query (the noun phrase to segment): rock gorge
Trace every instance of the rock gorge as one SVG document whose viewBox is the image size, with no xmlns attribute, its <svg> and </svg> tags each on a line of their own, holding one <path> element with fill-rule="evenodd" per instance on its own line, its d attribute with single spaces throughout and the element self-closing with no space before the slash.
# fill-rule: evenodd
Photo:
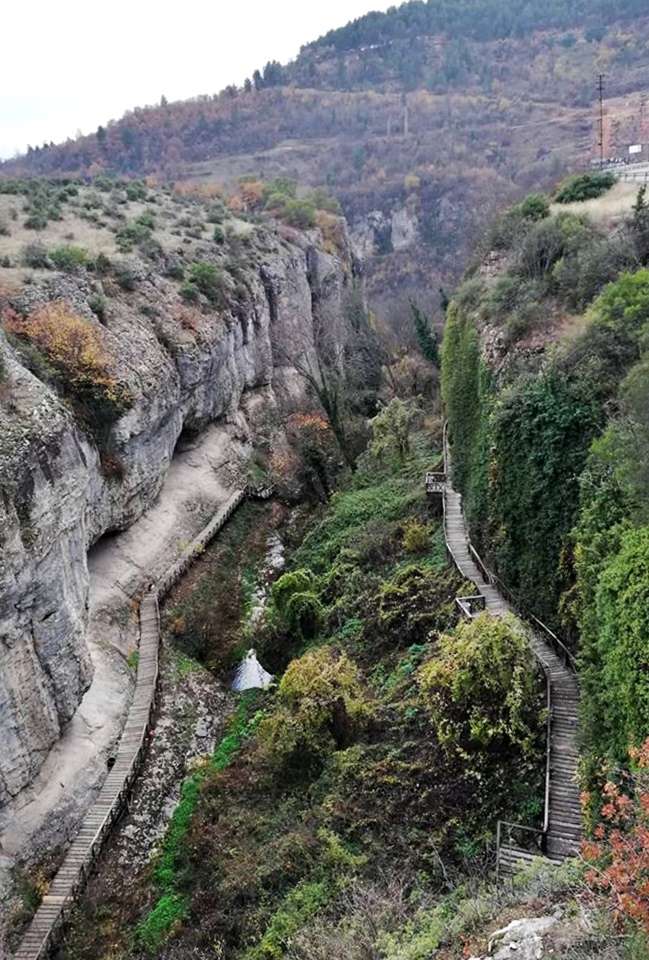
<svg viewBox="0 0 649 960">
<path fill-rule="evenodd" d="M 129 289 L 85 271 L 67 274 L 38 270 L 23 287 L 12 274 L 3 289 L 3 307 L 27 315 L 44 303 L 63 302 L 98 331 L 120 383 L 125 384 L 131 399 L 127 412 L 114 423 L 102 449 L 62 397 L 26 368 L 17 338 L 0 335 L 0 352 L 5 373 L 0 441 L 0 737 L 0 805 L 14 806 L 19 794 L 25 795 L 93 680 L 93 661 L 88 649 L 89 591 L 88 550 L 104 536 L 127 529 L 157 500 L 180 438 L 194 439 L 211 423 L 223 434 L 219 442 L 230 458 L 230 484 L 245 484 L 245 454 L 251 451 L 259 423 L 298 407 L 305 399 L 305 385 L 291 365 L 291 356 L 316 350 L 316 325 L 345 338 L 347 298 L 358 283 L 358 267 L 346 239 L 337 251 L 324 251 L 319 233 L 269 227 L 255 227 L 253 241 L 248 243 L 238 300 L 231 298 L 218 309 L 205 303 L 187 313 L 175 282 L 165 275 L 172 253 L 163 251 L 156 265 L 134 256 L 128 257 Z M 133 597 L 147 585 L 148 570 L 135 571 L 126 589 Z M 100 286 L 106 304 L 100 320 L 90 307 Z M 197 489 L 197 524 L 201 506 Z"/>
</svg>

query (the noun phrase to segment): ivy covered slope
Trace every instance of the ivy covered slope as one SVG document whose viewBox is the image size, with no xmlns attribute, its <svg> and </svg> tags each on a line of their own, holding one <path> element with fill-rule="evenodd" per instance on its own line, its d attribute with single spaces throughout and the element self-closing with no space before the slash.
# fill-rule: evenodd
<svg viewBox="0 0 649 960">
<path fill-rule="evenodd" d="M 493 833 L 498 816 L 538 819 L 542 798 L 544 727 L 543 684 L 518 621 L 482 619 L 459 625 L 453 597 L 467 587 L 446 560 L 439 517 L 433 516 L 422 488 L 423 471 L 438 461 L 439 423 L 432 430 L 389 444 L 386 431 L 377 430 L 376 457 L 364 454 L 353 477 L 317 511 L 303 509 L 293 520 L 288 571 L 275 581 L 263 624 L 256 626 L 254 640 L 261 661 L 278 675 L 277 689 L 264 694 L 243 695 L 229 733 L 211 758 L 188 780 L 160 851 L 133 888 L 139 892 L 125 915 L 121 889 L 118 904 L 100 897 L 84 906 L 66 958 L 218 956 L 230 960 L 349 957 L 426 958 L 449 934 L 448 919 L 464 893 L 455 886 L 493 860 Z M 200 613 L 195 594 L 183 617 L 182 631 L 191 636 Z M 89 944 L 86 930 L 97 931 Z"/>
<path fill-rule="evenodd" d="M 627 760 L 628 747 L 638 747 L 649 734 L 649 603 L 649 505 L 646 467 L 649 450 L 649 363 L 646 352 L 649 330 L 649 215 L 643 191 L 587 174 L 560 187 L 553 205 L 543 196 L 532 196 L 505 214 L 486 237 L 479 264 L 470 272 L 449 308 L 441 374 L 459 484 L 474 537 L 492 566 L 523 604 L 559 631 L 577 653 L 583 692 L 583 739 L 587 761 L 586 780 Z"/>
</svg>

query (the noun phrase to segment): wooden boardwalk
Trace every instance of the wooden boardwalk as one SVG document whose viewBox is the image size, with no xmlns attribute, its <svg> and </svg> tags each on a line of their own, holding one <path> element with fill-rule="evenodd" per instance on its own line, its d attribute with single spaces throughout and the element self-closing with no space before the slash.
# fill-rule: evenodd
<svg viewBox="0 0 649 960">
<path fill-rule="evenodd" d="M 543 830 L 536 830 L 523 825 L 504 823 L 498 824 L 498 873 L 504 874 L 513 872 L 519 864 L 541 854 L 558 861 L 578 854 L 581 840 L 581 820 L 580 793 L 577 780 L 579 687 L 570 655 L 555 636 L 538 620 L 531 618 L 531 647 L 545 673 L 547 683 L 548 725 L 544 819 Z M 443 488 L 444 524 L 445 537 L 448 551 L 461 574 L 475 584 L 478 594 L 484 597 L 484 609 L 496 617 L 515 611 L 510 599 L 504 597 L 505 589 L 485 567 L 470 542 L 463 512 L 461 495 L 453 489 L 449 478 L 450 458 L 447 444 L 445 444 L 445 469 L 446 481 Z"/>
<path fill-rule="evenodd" d="M 137 673 L 133 697 L 114 760 L 100 791 L 85 817 L 14 956 L 14 960 L 44 960 L 60 941 L 70 913 L 115 823 L 125 811 L 133 784 L 141 767 L 150 735 L 158 688 L 158 663 L 160 640 L 159 603 L 220 530 L 248 494 L 246 489 L 234 493 L 223 507 L 193 541 L 181 556 L 149 590 L 142 599 L 139 611 L 140 640 Z"/>
</svg>

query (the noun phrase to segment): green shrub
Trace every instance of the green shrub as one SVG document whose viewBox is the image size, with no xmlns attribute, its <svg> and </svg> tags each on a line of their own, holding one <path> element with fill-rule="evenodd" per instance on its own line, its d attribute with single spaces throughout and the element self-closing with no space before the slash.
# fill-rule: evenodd
<svg viewBox="0 0 649 960">
<path fill-rule="evenodd" d="M 116 260 L 112 265 L 113 273 L 118 284 L 126 291 L 134 291 L 137 287 L 139 281 L 140 273 L 137 265 L 128 260 Z"/>
<path fill-rule="evenodd" d="M 292 199 L 296 197 L 297 191 L 297 181 L 288 177 L 278 177 L 264 186 L 264 198 L 268 203 L 268 199 L 272 197 L 281 197 L 285 199 Z"/>
<path fill-rule="evenodd" d="M 616 178 L 613 173 L 605 172 L 593 172 L 574 175 L 563 181 L 557 190 L 554 198 L 557 203 L 563 204 L 583 201 L 599 197 L 609 190 L 616 182 Z"/>
<path fill-rule="evenodd" d="M 312 591 L 294 592 L 287 601 L 284 616 L 288 630 L 293 634 L 304 640 L 314 639 L 323 621 L 324 611 L 321 602 Z"/>
<path fill-rule="evenodd" d="M 145 201 L 147 197 L 147 189 L 145 184 L 142 181 L 136 180 L 127 183 L 125 189 L 128 200 L 132 202 Z"/>
<path fill-rule="evenodd" d="M 198 261 L 191 265 L 188 277 L 188 283 L 193 286 L 213 304 L 226 305 L 225 294 L 228 288 L 223 272 L 211 263 Z"/>
<path fill-rule="evenodd" d="M 272 585 L 272 595 L 273 601 L 280 613 L 284 614 L 289 600 L 294 594 L 313 590 L 315 583 L 315 578 L 312 572 L 307 569 L 298 569 L 284 574 Z"/>
<path fill-rule="evenodd" d="M 349 746 L 361 725 L 369 714 L 369 704 L 364 693 L 358 669 L 345 653 L 340 653 L 330 647 L 320 647 L 291 662 L 280 683 L 277 694 L 277 705 L 273 712 L 261 722 L 259 735 L 274 762 L 303 773 L 307 772 L 309 765 L 333 750 Z"/>
<path fill-rule="evenodd" d="M 457 610 L 454 599 L 462 584 L 461 578 L 446 566 L 438 570 L 431 569 L 422 562 L 401 566 L 393 576 L 381 583 L 377 593 L 372 599 L 365 616 L 365 631 L 374 648 L 388 647 L 401 649 L 426 643 L 440 631 L 450 629 L 457 621 Z"/>
<path fill-rule="evenodd" d="M 87 251 L 82 247 L 71 245 L 62 245 L 51 250 L 49 254 L 52 261 L 57 268 L 65 272 L 73 272 L 86 266 L 88 259 Z"/>
<path fill-rule="evenodd" d="M 308 229 L 315 226 L 316 218 L 316 209 L 312 202 L 308 200 L 293 199 L 287 201 L 281 208 L 279 212 L 279 216 L 290 225 L 300 229 Z"/>
<path fill-rule="evenodd" d="M 553 268 L 553 282 L 561 299 L 574 309 L 582 309 L 589 305 L 608 283 L 616 281 L 620 274 L 638 267 L 639 263 L 634 245 L 626 234 L 615 234 L 605 237 L 594 237 L 591 243 L 586 244 L 572 255 L 562 257 Z"/>
<path fill-rule="evenodd" d="M 196 303 L 200 298 L 200 292 L 197 286 L 186 280 L 181 286 L 179 290 L 179 294 L 184 301 L 188 303 Z"/>
<path fill-rule="evenodd" d="M 26 229 L 35 230 L 45 230 L 48 224 L 48 217 L 46 213 L 39 211 L 30 214 L 25 220 L 24 225 Z"/>
<path fill-rule="evenodd" d="M 105 254 L 100 252 L 95 259 L 94 265 L 95 269 L 95 272 L 101 276 L 106 275 L 111 272 L 112 264 L 109 258 Z"/>
<path fill-rule="evenodd" d="M 116 242 L 119 249 L 123 252 L 127 252 L 132 250 L 133 246 L 149 239 L 151 235 L 151 227 L 138 218 L 120 227 L 117 232 L 116 237 Z"/>
<path fill-rule="evenodd" d="M 597 700 L 599 726 L 597 746 L 611 761 L 625 763 L 629 746 L 640 746 L 649 733 L 649 649 L 647 642 L 649 627 L 649 528 L 644 527 L 623 533 L 618 552 L 609 558 L 598 579 L 595 598 L 597 632 L 596 659 L 600 671 Z"/>
<path fill-rule="evenodd" d="M 517 258 L 517 271 L 523 276 L 533 280 L 545 280 L 551 272 L 553 267 L 567 253 L 570 228 L 573 226 L 573 218 L 565 219 L 568 215 L 564 214 L 560 217 L 547 218 L 534 223 L 524 236 L 521 243 Z"/>
<path fill-rule="evenodd" d="M 543 194 L 535 193 L 527 196 L 516 208 L 524 219 L 534 221 L 541 220 L 549 216 L 550 210 L 549 200 Z"/>
<path fill-rule="evenodd" d="M 162 945 L 180 928 L 187 915 L 187 903 L 183 896 L 176 894 L 169 894 L 161 897 L 147 916 L 136 928 L 136 937 L 146 952 L 152 955 L 157 953 Z"/>
<path fill-rule="evenodd" d="M 474 620 L 461 623 L 452 635 L 445 635 L 439 640 L 439 652 L 419 669 L 419 681 L 422 697 L 440 743 L 465 755 L 497 753 L 505 757 L 515 748 L 524 761 L 535 763 L 543 728 L 543 697 L 538 668 L 522 625 L 511 616 L 498 618 L 483 614 Z"/>
<path fill-rule="evenodd" d="M 100 321 L 104 320 L 106 316 L 106 309 L 107 303 L 105 297 L 99 294 L 89 297 L 88 304 L 90 308 Z"/>
<path fill-rule="evenodd" d="M 408 553 L 424 553 L 430 548 L 430 529 L 428 525 L 424 524 L 417 520 L 410 520 L 404 525 L 403 540 L 403 544 L 404 550 Z"/>
</svg>

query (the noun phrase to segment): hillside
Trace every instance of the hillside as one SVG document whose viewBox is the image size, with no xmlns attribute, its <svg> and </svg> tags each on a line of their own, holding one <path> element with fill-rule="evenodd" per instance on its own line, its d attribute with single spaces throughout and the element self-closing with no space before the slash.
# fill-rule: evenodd
<svg viewBox="0 0 649 960">
<path fill-rule="evenodd" d="M 367 259 L 368 287 L 374 306 L 390 313 L 412 293 L 428 307 L 438 308 L 437 287 L 455 283 L 482 226 L 499 206 L 514 199 L 533 184 L 550 185 L 566 171 L 589 161 L 596 141 L 593 106 L 596 74 L 606 71 L 611 102 L 605 132 L 607 153 L 615 153 L 631 140 L 646 139 L 643 110 L 634 94 L 645 91 L 644 65 L 649 24 L 638 3 L 630 1 L 609 9 L 597 1 L 537 6 L 478 0 L 471 3 L 412 3 L 385 14 L 370 15 L 305 47 L 295 62 L 285 67 L 270 63 L 242 88 L 231 87 L 219 94 L 141 108 L 79 140 L 33 149 L 24 158 L 2 165 L 5 173 L 98 173 L 102 171 L 228 184 L 245 174 L 269 179 L 286 173 L 307 185 L 325 185 L 340 198 L 354 235 Z"/>
<path fill-rule="evenodd" d="M 544 619 L 570 645 L 578 663 L 582 690 L 581 743 L 585 809 L 591 825 L 597 822 L 599 789 L 606 780 L 624 785 L 637 750 L 649 735 L 649 702 L 647 698 L 647 477 L 647 375 L 646 334 L 649 321 L 649 214 L 643 192 L 619 183 L 596 198 L 592 178 L 569 184 L 553 205 L 535 195 L 503 215 L 484 242 L 485 259 L 467 276 L 449 310 L 443 350 L 442 387 L 454 449 L 456 476 L 475 540 L 496 575 L 506 583 L 521 607 Z"/>
</svg>

